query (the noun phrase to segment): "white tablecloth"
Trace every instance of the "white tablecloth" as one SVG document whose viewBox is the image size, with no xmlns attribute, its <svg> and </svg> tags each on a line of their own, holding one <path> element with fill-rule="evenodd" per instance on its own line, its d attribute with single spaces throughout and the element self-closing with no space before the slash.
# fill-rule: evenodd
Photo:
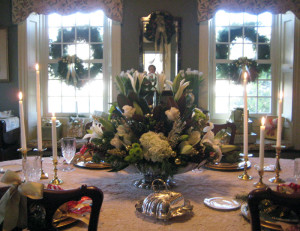
<svg viewBox="0 0 300 231">
<path fill-rule="evenodd" d="M 250 181 L 239 180 L 238 177 L 242 172 L 223 172 L 204 169 L 201 173 L 188 172 L 184 174 L 176 175 L 174 178 L 178 186 L 172 190 L 182 193 L 185 198 L 189 200 L 194 207 L 192 216 L 182 217 L 178 217 L 165 222 L 146 217 L 136 212 L 135 205 L 137 201 L 145 198 L 152 191 L 135 188 L 132 184 L 133 180 L 140 178 L 140 174 L 130 174 L 124 171 L 113 173 L 102 170 L 93 170 L 77 168 L 72 172 L 65 172 L 59 171 L 57 176 L 65 182 L 60 186 L 65 189 L 69 189 L 79 187 L 84 184 L 96 186 L 100 188 L 104 193 L 104 200 L 100 214 L 98 226 L 100 231 L 122 230 L 120 231 L 128 230 L 132 231 L 137 230 L 196 230 L 220 230 L 225 231 L 240 230 L 250 230 L 250 224 L 241 214 L 240 210 L 222 212 L 207 207 L 203 204 L 203 200 L 210 197 L 223 196 L 234 198 L 236 194 L 241 194 L 248 193 L 254 189 L 253 184 L 258 181 L 258 175 L 253 166 L 257 163 L 258 158 L 250 158 L 252 165 L 248 172 L 254 179 Z M 282 170 L 279 176 L 287 181 L 293 181 L 293 160 L 281 159 L 280 161 Z M 53 166 L 50 158 L 45 158 L 44 165 L 44 169 L 49 175 L 49 179 L 53 179 Z M 276 185 L 268 182 L 268 179 L 276 175 L 274 172 L 265 172 L 264 178 L 264 182 L 275 187 Z M 1 162 L 0 166 L 17 163 L 21 164 L 21 160 Z M 78 224 L 69 230 L 85 230 L 83 225 Z M 275 164 L 275 159 L 265 158 L 266 164 Z M 48 184 L 49 180 L 42 180 L 41 183 Z M 4 186 L 1 182 L 0 186 Z"/>
</svg>

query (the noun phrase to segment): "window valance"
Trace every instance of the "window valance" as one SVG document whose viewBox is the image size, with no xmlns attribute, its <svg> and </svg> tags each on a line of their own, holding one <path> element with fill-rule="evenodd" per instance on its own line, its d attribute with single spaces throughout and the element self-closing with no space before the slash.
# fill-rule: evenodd
<svg viewBox="0 0 300 231">
<path fill-rule="evenodd" d="M 262 13 L 266 11 L 272 12 L 274 14 L 285 13 L 288 11 L 292 11 L 296 16 L 296 17 L 300 19 L 300 0 L 198 0 L 198 22 L 205 21 L 211 19 L 218 10 L 224 10 L 230 12 L 245 12 L 253 14 L 257 14 Z"/>
<path fill-rule="evenodd" d="M 19 23 L 25 20 L 30 14 L 34 12 L 39 14 L 43 14 L 58 13 L 64 15 L 66 15 L 78 12 L 82 12 L 86 13 L 94 11 L 98 9 L 103 10 L 107 17 L 119 22 L 122 22 L 123 12 L 123 5 L 122 0 L 12 0 L 12 19 L 13 23 Z"/>
</svg>

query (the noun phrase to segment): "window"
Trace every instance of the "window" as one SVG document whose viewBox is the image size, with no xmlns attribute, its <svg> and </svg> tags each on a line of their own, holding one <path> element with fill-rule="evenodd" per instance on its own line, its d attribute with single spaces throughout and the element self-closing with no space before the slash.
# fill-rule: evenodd
<svg viewBox="0 0 300 231">
<path fill-rule="evenodd" d="M 64 113 L 68 114 L 72 113 L 89 114 L 95 111 L 102 111 L 107 110 L 110 92 L 110 80 L 108 67 L 109 65 L 109 40 L 111 21 L 104 15 L 102 11 L 98 11 L 88 14 L 78 13 L 66 16 L 55 14 L 47 15 L 47 30 L 49 42 L 48 69 L 48 76 L 47 87 L 48 91 L 47 98 L 47 108 L 48 112 Z"/>
<path fill-rule="evenodd" d="M 243 107 L 243 90 L 241 85 L 237 85 L 232 81 L 228 79 L 228 73 L 229 65 L 232 61 L 242 57 L 255 60 L 262 71 L 255 82 L 248 83 L 247 87 L 248 95 L 248 107 L 249 113 L 256 114 L 267 114 L 272 112 L 272 76 L 271 71 L 272 67 L 271 52 L 272 14 L 267 12 L 257 16 L 246 13 L 229 13 L 222 11 L 218 11 L 212 22 L 213 29 L 211 42 L 213 41 L 212 47 L 213 53 L 212 57 L 213 61 L 214 90 L 212 94 L 213 104 L 212 110 L 215 118 L 227 116 L 233 108 Z"/>
</svg>

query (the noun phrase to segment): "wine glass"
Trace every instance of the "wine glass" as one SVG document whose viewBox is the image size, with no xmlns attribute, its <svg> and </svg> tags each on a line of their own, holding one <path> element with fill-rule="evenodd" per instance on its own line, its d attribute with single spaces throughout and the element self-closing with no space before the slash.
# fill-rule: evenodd
<svg viewBox="0 0 300 231">
<path fill-rule="evenodd" d="M 74 168 L 72 168 L 70 164 L 75 155 L 76 151 L 76 140 L 75 138 L 67 137 L 61 139 L 62 155 L 64 158 L 67 164 L 67 167 L 62 169 L 65 172 L 74 170 Z"/>
<path fill-rule="evenodd" d="M 294 161 L 294 176 L 296 180 L 296 182 L 297 184 L 300 178 L 300 158 L 296 158 Z"/>
</svg>

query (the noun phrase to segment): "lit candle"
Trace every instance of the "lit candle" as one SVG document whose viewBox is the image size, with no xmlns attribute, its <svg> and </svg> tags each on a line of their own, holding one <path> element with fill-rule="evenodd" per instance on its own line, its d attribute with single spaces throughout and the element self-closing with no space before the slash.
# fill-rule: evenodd
<svg viewBox="0 0 300 231">
<path fill-rule="evenodd" d="M 280 147 L 281 146 L 281 142 L 282 126 L 282 106 L 283 92 L 280 92 L 280 94 L 278 106 L 278 114 L 277 131 L 277 136 L 276 147 Z"/>
<path fill-rule="evenodd" d="M 53 111 L 53 116 L 51 117 L 52 125 L 52 148 L 53 156 L 53 160 L 57 160 L 57 142 L 56 127 L 56 119 L 55 114 Z"/>
<path fill-rule="evenodd" d="M 36 95 L 37 101 L 36 99 L 37 105 L 37 136 L 38 150 L 41 151 L 42 149 L 42 134 L 41 117 L 41 104 L 40 87 L 40 80 L 39 65 L 37 64 L 35 65 L 36 71 Z"/>
<path fill-rule="evenodd" d="M 248 157 L 248 119 L 247 102 L 247 72 L 244 72 L 244 82 L 243 80 L 244 88 L 244 120 L 244 125 L 243 123 L 244 131 L 244 138 L 243 145 L 244 143 L 244 148 L 243 153 L 244 151 L 244 157 Z"/>
<path fill-rule="evenodd" d="M 21 132 L 21 146 L 22 150 L 27 150 L 26 137 L 24 117 L 23 100 L 22 92 L 19 92 L 19 114 L 20 118 Z"/>
<path fill-rule="evenodd" d="M 260 129 L 260 141 L 259 158 L 259 164 L 260 170 L 263 170 L 264 166 L 264 145 L 265 129 L 265 119 L 266 118 L 262 117 Z"/>
</svg>

